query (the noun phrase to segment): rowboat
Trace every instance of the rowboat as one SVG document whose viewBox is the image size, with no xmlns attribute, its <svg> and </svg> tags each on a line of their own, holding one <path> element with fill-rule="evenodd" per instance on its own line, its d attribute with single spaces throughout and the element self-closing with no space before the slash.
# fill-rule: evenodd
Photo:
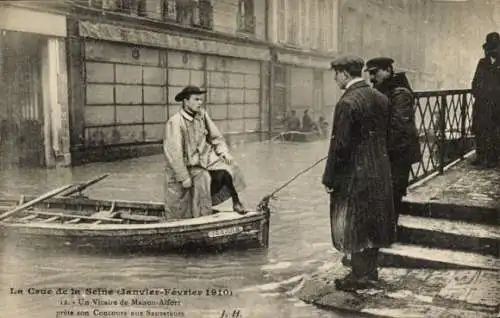
<svg viewBox="0 0 500 318">
<path fill-rule="evenodd" d="M 162 216 L 164 209 L 163 203 L 102 200 L 92 199 L 82 196 L 52 196 L 15 213 L 9 214 L 0 221 L 0 235 L 17 243 L 33 245 L 49 243 L 73 248 L 84 249 L 118 251 L 161 251 L 194 249 L 223 249 L 231 247 L 257 247 L 268 248 L 270 211 L 251 211 L 244 215 L 229 211 L 221 211 L 211 215 L 196 218 L 166 221 Z M 4 211 L 14 208 L 34 198 L 25 198 L 21 201 L 14 198 L 0 199 L 0 205 Z"/>
<path fill-rule="evenodd" d="M 315 141 L 321 138 L 321 136 L 316 132 L 312 132 L 292 131 L 281 132 L 277 137 L 274 138 L 284 141 L 301 142 L 310 142 Z"/>
</svg>

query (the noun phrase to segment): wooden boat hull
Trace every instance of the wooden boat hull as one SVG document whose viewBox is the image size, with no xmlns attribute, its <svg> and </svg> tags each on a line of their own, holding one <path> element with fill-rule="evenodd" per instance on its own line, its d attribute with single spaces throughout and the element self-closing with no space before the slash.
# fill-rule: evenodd
<svg viewBox="0 0 500 318">
<path fill-rule="evenodd" d="M 13 239 L 19 243 L 33 245 L 48 243 L 52 246 L 57 245 L 80 249 L 130 251 L 164 251 L 180 249 L 194 249 L 240 247 L 267 247 L 269 232 L 269 213 L 250 212 L 243 216 L 233 212 L 220 212 L 213 215 L 190 219 L 186 219 L 167 222 L 140 222 L 143 218 L 148 219 L 162 214 L 164 204 L 121 201 L 112 201 L 66 198 L 53 198 L 36 207 L 34 211 L 24 212 L 0 223 L 0 232 L 8 239 Z M 115 213 L 123 212 L 137 218 L 128 219 L 121 223 L 89 220 L 82 220 L 77 223 L 70 222 L 77 220 L 78 216 L 87 217 L 95 215 L 96 211 L 109 211 Z M 38 212 L 55 215 L 51 217 L 43 215 L 36 219 L 25 220 Z M 64 217 L 57 217 L 60 212 Z M 66 216 L 71 212 L 71 217 Z"/>
<path fill-rule="evenodd" d="M 318 133 L 314 132 L 289 131 L 288 132 L 284 132 L 280 134 L 280 139 L 285 141 L 300 142 L 310 142 L 315 141 L 321 139 L 321 136 L 319 136 Z"/>
</svg>

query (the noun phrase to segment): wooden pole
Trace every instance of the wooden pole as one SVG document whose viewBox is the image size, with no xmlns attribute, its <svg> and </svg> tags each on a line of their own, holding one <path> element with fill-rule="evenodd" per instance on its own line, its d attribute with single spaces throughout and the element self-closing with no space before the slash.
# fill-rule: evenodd
<svg viewBox="0 0 500 318">
<path fill-rule="evenodd" d="M 87 220 L 102 221 L 106 222 L 119 223 L 123 222 L 123 219 L 113 218 L 108 217 L 90 216 L 81 215 L 73 214 L 69 214 L 53 212 L 41 211 L 28 211 L 34 215 L 38 215 L 51 216 L 55 218 L 69 219 L 67 218 L 73 219 L 77 218 L 78 219 Z"/>
<path fill-rule="evenodd" d="M 15 208 L 0 215 L 0 221 L 16 213 L 26 209 L 42 201 L 57 195 L 58 194 L 74 186 L 73 184 L 69 184 L 53 190 L 42 195 L 30 201 Z"/>
<path fill-rule="evenodd" d="M 109 175 L 110 174 L 105 174 L 103 175 L 98 177 L 91 180 L 87 181 L 75 186 L 75 188 L 70 190 L 70 191 L 64 193 L 61 195 L 66 197 L 78 192 L 81 192 L 90 186 L 108 177 Z"/>
</svg>

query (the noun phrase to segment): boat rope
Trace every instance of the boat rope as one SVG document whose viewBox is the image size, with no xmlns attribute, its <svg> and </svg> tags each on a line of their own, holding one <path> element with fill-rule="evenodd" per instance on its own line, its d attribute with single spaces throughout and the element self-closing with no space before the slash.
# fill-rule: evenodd
<svg viewBox="0 0 500 318">
<path fill-rule="evenodd" d="M 318 160 L 311 165 L 297 173 L 283 184 L 277 188 L 268 195 L 264 196 L 259 203 L 257 207 L 257 210 L 261 212 L 265 212 L 269 213 L 270 211 L 269 207 L 269 203 L 271 199 L 276 199 L 275 195 L 286 187 L 298 178 L 298 177 L 314 168 L 316 166 L 327 158 L 329 156 L 326 156 Z"/>
</svg>

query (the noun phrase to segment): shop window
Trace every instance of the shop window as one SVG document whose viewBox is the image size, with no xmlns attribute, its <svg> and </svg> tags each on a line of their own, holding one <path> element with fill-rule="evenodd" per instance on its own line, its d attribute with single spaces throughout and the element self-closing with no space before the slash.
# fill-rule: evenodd
<svg viewBox="0 0 500 318">
<path fill-rule="evenodd" d="M 177 18 L 177 7 L 176 0 L 167 0 L 163 2 L 164 17 L 168 20 L 176 20 Z"/>
<path fill-rule="evenodd" d="M 86 6 L 94 8 L 122 13 L 129 15 L 147 17 L 150 10 L 147 6 L 147 0 L 75 0 L 77 1 L 72 1 L 75 5 Z"/>
<path fill-rule="evenodd" d="M 239 0 L 238 17 L 238 31 L 243 32 L 251 33 L 255 33 L 255 25 L 254 4 L 254 0 Z"/>
<path fill-rule="evenodd" d="M 298 0 L 293 0 L 289 2 L 289 15 L 290 19 L 289 20 L 290 22 L 288 32 L 288 44 L 291 44 L 295 46 L 298 45 L 299 39 L 299 14 L 300 16 L 299 8 L 299 4 Z"/>
<path fill-rule="evenodd" d="M 119 12 L 132 15 L 146 16 L 146 0 L 103 0 L 102 3 L 103 9 L 113 10 Z"/>
<path fill-rule="evenodd" d="M 211 29 L 212 27 L 212 19 L 213 9 L 211 1 L 207 0 L 167 0 L 167 10 L 166 14 L 168 18 L 174 18 L 178 23 L 189 26 L 194 26 Z"/>
<path fill-rule="evenodd" d="M 148 17 L 154 20 L 164 21 L 173 21 L 183 25 L 211 29 L 213 24 L 213 8 L 211 0 L 82 0 L 72 1 L 76 5 L 97 8 L 107 11 L 111 11 L 134 16 Z"/>
<path fill-rule="evenodd" d="M 287 2 L 284 0 L 278 0 L 277 11 L 277 21 L 278 25 L 277 30 L 277 38 L 278 42 L 282 43 L 286 43 L 287 39 L 287 10 L 286 12 L 287 6 Z"/>
</svg>

